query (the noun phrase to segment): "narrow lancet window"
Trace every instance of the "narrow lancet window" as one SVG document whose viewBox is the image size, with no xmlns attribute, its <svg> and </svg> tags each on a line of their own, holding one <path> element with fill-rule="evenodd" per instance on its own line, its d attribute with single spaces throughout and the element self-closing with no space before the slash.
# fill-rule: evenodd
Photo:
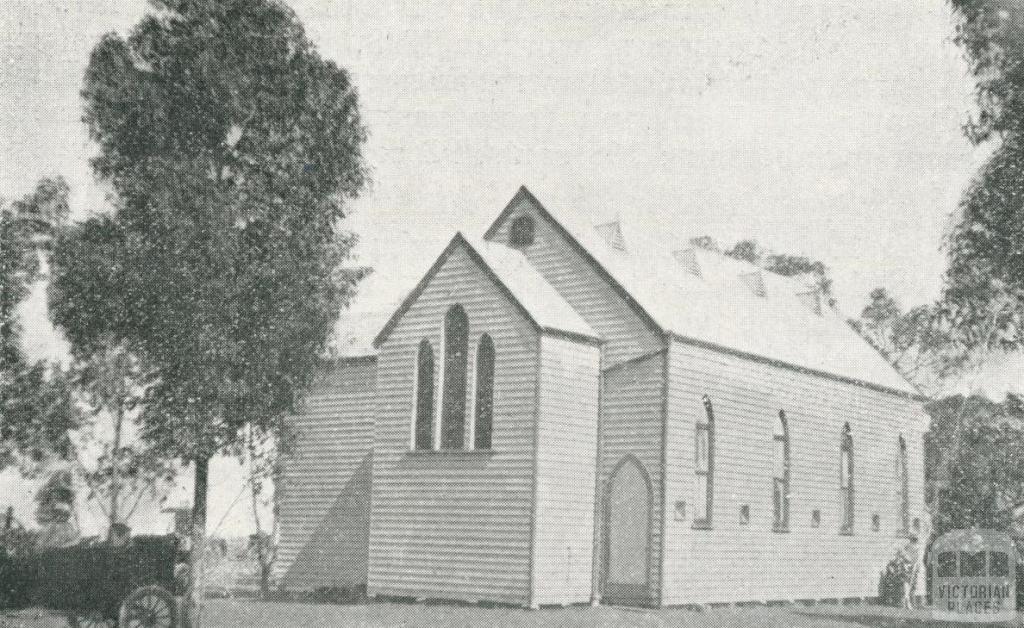
<svg viewBox="0 0 1024 628">
<path fill-rule="evenodd" d="M 464 447 L 467 397 L 466 393 L 468 352 L 468 320 L 465 310 L 459 305 L 453 305 L 447 312 L 444 323 L 444 351 L 441 432 L 441 449 L 460 449 Z"/>
<path fill-rule="evenodd" d="M 787 531 L 789 521 L 790 465 L 790 444 L 788 424 L 785 412 L 780 410 L 775 425 L 772 444 L 773 452 L 773 493 L 774 525 L 775 531 Z"/>
<path fill-rule="evenodd" d="M 476 358 L 475 403 L 474 412 L 474 448 L 482 450 L 490 449 L 492 442 L 493 412 L 493 398 L 495 355 L 494 342 L 488 334 L 483 334 L 479 341 Z"/>
<path fill-rule="evenodd" d="M 419 450 L 428 450 L 432 448 L 433 438 L 434 397 L 434 357 L 433 350 L 429 342 L 425 339 L 420 342 L 417 357 L 416 393 L 414 441 L 414 449 Z"/>
<path fill-rule="evenodd" d="M 853 439 L 851 429 L 848 423 L 844 427 L 841 440 L 840 455 L 840 494 L 842 505 L 842 519 L 841 532 L 846 533 L 852 533 L 854 525 L 854 460 Z"/>
<path fill-rule="evenodd" d="M 714 453 L 714 414 L 710 398 L 705 395 L 703 399 L 704 411 L 704 416 L 698 418 L 695 430 L 695 500 L 694 527 L 710 527 L 712 519 L 713 499 Z"/>
</svg>

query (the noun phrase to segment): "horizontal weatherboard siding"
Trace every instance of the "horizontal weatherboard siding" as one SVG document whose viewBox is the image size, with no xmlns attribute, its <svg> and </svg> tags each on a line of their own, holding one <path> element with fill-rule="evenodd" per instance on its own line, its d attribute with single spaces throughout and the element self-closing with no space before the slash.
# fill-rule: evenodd
<svg viewBox="0 0 1024 628">
<path fill-rule="evenodd" d="M 475 601 L 482 600 L 525 605 L 529 603 L 530 544 L 533 507 L 537 340 L 535 328 L 465 250 L 454 250 L 398 320 L 379 349 L 377 414 L 373 473 L 374 485 L 370 541 L 369 592 L 376 594 Z M 469 355 L 466 409 L 473 408 L 472 378 L 477 341 L 484 332 L 492 337 L 495 349 L 492 450 L 488 452 L 410 452 L 416 349 L 423 338 L 429 341 L 439 359 L 435 373 L 435 396 L 441 398 L 443 320 L 448 308 L 457 303 L 465 309 L 469 324 Z"/>
<path fill-rule="evenodd" d="M 653 491 L 652 498 L 649 582 L 648 598 L 653 602 L 657 602 L 660 576 L 657 558 L 660 554 L 661 540 L 661 502 L 663 422 L 664 406 L 664 371 L 665 351 L 659 351 L 605 370 L 601 403 L 600 471 L 601 475 L 600 495 L 605 499 L 609 480 L 614 470 L 626 456 L 634 456 L 640 463 L 651 482 Z M 608 505 L 602 502 L 602 514 Z M 600 542 L 605 543 L 604 532 Z"/>
<path fill-rule="evenodd" d="M 543 336 L 541 346 L 537 457 L 536 520 L 533 566 L 533 604 L 570 604 L 588 602 L 592 595 L 594 491 L 596 466 L 599 348 L 555 337 Z"/>
<path fill-rule="evenodd" d="M 926 426 L 919 404 L 903 397 L 747 359 L 676 341 L 671 348 L 669 400 L 663 604 L 877 596 L 878 575 L 906 540 L 901 536 L 899 489 L 895 473 L 900 433 L 907 439 L 910 478 L 911 518 L 923 516 L 922 433 Z M 710 531 L 692 529 L 692 506 L 681 521 L 674 513 L 676 501 L 694 502 L 693 424 L 704 412 L 702 394 L 711 398 L 715 413 L 714 514 Z M 773 530 L 771 437 L 778 410 L 785 410 L 791 441 L 791 478 L 789 532 Z M 839 447 L 843 425 L 849 422 L 854 440 L 855 525 L 852 535 L 840 535 L 842 510 L 839 488 Z M 750 523 L 741 526 L 739 513 L 742 506 L 750 507 Z M 821 511 L 820 527 L 812 527 L 812 511 Z M 872 515 L 880 515 L 881 530 L 872 531 Z"/>
<path fill-rule="evenodd" d="M 285 421 L 295 438 L 292 451 L 285 461 L 279 504 L 280 536 L 275 570 L 276 578 L 282 588 L 295 591 L 311 590 L 322 587 L 350 588 L 366 584 L 368 542 L 376 363 L 371 359 L 340 360 L 326 365 L 323 375 L 308 394 L 300 411 Z"/>
</svg>

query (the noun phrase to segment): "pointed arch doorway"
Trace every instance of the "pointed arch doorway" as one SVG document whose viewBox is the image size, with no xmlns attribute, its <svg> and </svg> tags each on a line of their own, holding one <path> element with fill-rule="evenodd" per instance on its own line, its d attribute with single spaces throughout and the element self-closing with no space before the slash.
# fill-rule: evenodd
<svg viewBox="0 0 1024 628">
<path fill-rule="evenodd" d="M 626 455 L 616 466 L 610 477 L 605 494 L 604 521 L 604 547 L 602 565 L 602 600 L 610 604 L 649 605 L 652 600 L 650 582 L 652 503 L 652 486 L 649 476 L 638 459 L 632 455 Z"/>
</svg>

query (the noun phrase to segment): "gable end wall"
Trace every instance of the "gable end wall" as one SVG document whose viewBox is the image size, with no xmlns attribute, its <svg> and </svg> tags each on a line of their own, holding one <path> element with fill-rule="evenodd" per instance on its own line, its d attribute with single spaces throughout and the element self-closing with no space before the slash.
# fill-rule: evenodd
<svg viewBox="0 0 1024 628">
<path fill-rule="evenodd" d="M 516 217 L 526 214 L 533 216 L 535 223 L 535 242 L 523 250 L 529 261 L 559 293 L 603 339 L 603 364 L 607 367 L 659 349 L 664 345 L 658 330 L 652 329 L 579 251 L 567 240 L 565 235 L 526 198 L 521 196 L 516 205 L 487 238 L 507 245 L 509 227 Z"/>
<path fill-rule="evenodd" d="M 401 318 L 379 348 L 377 386 L 378 396 L 373 475 L 374 485 L 370 534 L 369 593 L 375 594 L 475 601 L 491 601 L 528 605 L 530 589 L 530 550 L 534 495 L 534 444 L 536 407 L 538 344 L 536 331 L 462 247 L 453 251 Z M 471 412 L 476 348 L 481 333 L 491 334 L 496 350 L 495 370 L 493 447 L 491 452 L 444 451 L 436 452 L 410 452 L 416 354 L 421 339 L 429 339 L 435 352 L 435 404 L 440 401 L 443 321 L 448 307 L 459 302 L 468 313 L 470 354 L 468 363 L 467 412 Z"/>
</svg>

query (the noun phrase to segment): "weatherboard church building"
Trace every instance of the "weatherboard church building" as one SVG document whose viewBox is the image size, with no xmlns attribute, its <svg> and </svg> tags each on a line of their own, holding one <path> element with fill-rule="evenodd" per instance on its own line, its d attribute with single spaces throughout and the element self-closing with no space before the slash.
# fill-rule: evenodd
<svg viewBox="0 0 1024 628">
<path fill-rule="evenodd" d="M 922 523 L 922 435 L 927 426 L 919 393 L 850 328 L 811 285 L 688 245 L 661 247 L 630 237 L 619 222 L 577 229 L 522 187 L 479 241 L 458 233 L 418 284 L 392 313 L 346 318 L 346 335 L 300 413 L 288 419 L 296 437 L 280 483 L 277 583 L 286 590 L 365 587 L 370 595 L 507 603 L 531 607 L 580 603 L 668 605 L 877 596 L 878 573 Z"/>
</svg>

